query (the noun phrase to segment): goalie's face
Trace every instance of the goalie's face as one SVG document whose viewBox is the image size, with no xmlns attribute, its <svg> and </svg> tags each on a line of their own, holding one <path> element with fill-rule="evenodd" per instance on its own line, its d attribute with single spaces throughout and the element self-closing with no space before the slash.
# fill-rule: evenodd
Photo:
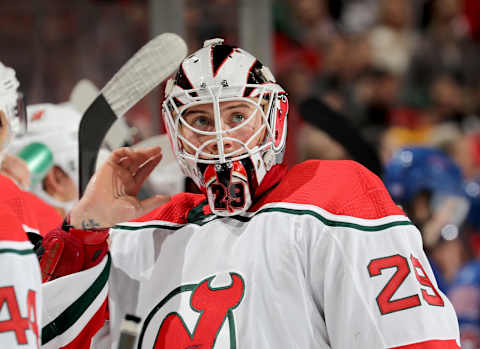
<svg viewBox="0 0 480 349">
<path fill-rule="evenodd" d="M 264 109 L 258 105 L 256 99 L 243 99 L 214 103 L 200 104 L 189 107 L 182 112 L 179 130 L 184 151 L 201 159 L 230 158 L 244 154 L 263 142 L 266 132 Z"/>
</svg>

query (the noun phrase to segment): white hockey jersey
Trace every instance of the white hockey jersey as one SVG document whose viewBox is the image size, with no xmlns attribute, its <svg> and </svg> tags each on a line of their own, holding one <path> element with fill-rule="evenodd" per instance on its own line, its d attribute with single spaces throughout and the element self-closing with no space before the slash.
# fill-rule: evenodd
<svg viewBox="0 0 480 349">
<path fill-rule="evenodd" d="M 40 319 L 42 311 L 41 306 L 41 277 L 39 264 L 32 245 L 23 229 L 20 221 L 10 208 L 2 203 L 0 207 L 0 348 L 38 348 L 40 344 Z"/>
<path fill-rule="evenodd" d="M 353 161 L 309 161 L 295 167 L 244 215 L 226 218 L 212 215 L 203 195 L 179 194 L 170 202 L 137 221 L 120 224 L 111 229 L 111 254 L 95 267 L 45 284 L 44 294 L 49 303 L 44 313 L 43 344 L 48 348 L 117 348 L 121 321 L 127 313 L 142 318 L 135 348 L 175 349 L 196 348 L 232 349 L 237 348 L 340 349 L 363 348 L 456 349 L 460 347 L 456 315 L 448 299 L 439 290 L 423 250 L 420 233 L 390 198 L 380 179 Z M 103 323 L 103 327 L 89 343 L 95 332 L 88 329 Z"/>
</svg>

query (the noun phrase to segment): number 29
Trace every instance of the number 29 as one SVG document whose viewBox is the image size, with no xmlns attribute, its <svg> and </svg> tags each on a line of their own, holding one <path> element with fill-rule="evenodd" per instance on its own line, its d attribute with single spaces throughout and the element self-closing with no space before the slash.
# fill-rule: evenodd
<svg viewBox="0 0 480 349">
<path fill-rule="evenodd" d="M 374 259 L 370 261 L 367 267 L 370 277 L 375 277 L 382 274 L 382 269 L 396 268 L 395 272 L 376 298 L 377 303 L 381 314 L 384 315 L 394 312 L 416 307 L 421 305 L 419 294 L 414 294 L 400 299 L 392 300 L 394 294 L 411 272 L 410 266 L 407 258 L 399 254 L 390 256 Z M 423 299 L 430 305 L 435 306 L 444 306 L 444 302 L 439 293 L 428 277 L 424 269 L 419 260 L 410 254 L 410 259 L 416 278 L 419 283 Z M 427 292 L 427 288 L 432 290 L 433 295 Z M 420 269 L 423 275 L 419 274 Z"/>
</svg>

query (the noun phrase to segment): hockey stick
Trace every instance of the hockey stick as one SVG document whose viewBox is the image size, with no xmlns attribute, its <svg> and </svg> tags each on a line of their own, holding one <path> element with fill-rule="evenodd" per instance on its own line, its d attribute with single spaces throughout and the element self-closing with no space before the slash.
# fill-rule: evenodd
<svg viewBox="0 0 480 349">
<path fill-rule="evenodd" d="M 79 128 L 79 192 L 81 197 L 89 181 L 94 172 L 97 155 L 105 135 L 116 120 L 124 114 L 149 92 L 174 72 L 178 67 L 187 54 L 187 48 L 184 40 L 174 33 L 166 33 L 158 36 L 150 41 L 134 54 L 108 82 L 82 116 Z"/>
</svg>

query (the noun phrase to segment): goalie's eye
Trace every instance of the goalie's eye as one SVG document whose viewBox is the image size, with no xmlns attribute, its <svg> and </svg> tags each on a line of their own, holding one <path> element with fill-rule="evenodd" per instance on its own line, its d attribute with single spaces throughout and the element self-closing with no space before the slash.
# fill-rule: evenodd
<svg viewBox="0 0 480 349">
<path fill-rule="evenodd" d="M 209 131 L 214 129 L 215 124 L 213 118 L 207 114 L 194 112 L 185 116 L 184 117 L 185 121 L 192 127 L 202 131 Z"/>
<path fill-rule="evenodd" d="M 238 113 L 231 115 L 231 119 L 232 123 L 236 123 L 239 124 L 243 122 L 246 118 L 246 116 L 242 114 Z"/>
</svg>

